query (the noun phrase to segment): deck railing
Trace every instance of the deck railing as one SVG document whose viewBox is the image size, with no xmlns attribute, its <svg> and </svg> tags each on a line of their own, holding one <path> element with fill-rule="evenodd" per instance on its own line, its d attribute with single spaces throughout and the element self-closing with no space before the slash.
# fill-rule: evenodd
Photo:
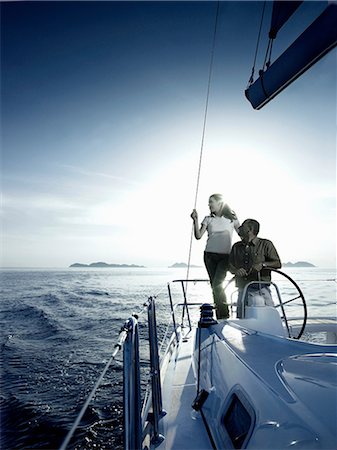
<svg viewBox="0 0 337 450">
<path fill-rule="evenodd" d="M 181 327 L 184 327 L 185 315 L 187 316 L 188 324 L 190 331 L 192 328 L 192 326 L 190 317 L 189 306 L 201 305 L 201 303 L 192 303 L 187 301 L 187 288 L 188 284 L 186 283 L 191 283 L 195 284 L 200 282 L 205 283 L 210 283 L 209 279 L 179 279 L 171 281 L 174 283 L 180 283 L 181 285 L 183 297 L 183 302 L 182 307 L 183 305 L 181 320 Z M 168 292 L 170 301 L 171 313 L 173 322 L 174 330 L 178 341 L 177 326 L 177 321 L 175 315 L 175 306 L 181 306 L 181 303 L 173 305 L 172 291 L 170 283 L 168 283 Z"/>
</svg>

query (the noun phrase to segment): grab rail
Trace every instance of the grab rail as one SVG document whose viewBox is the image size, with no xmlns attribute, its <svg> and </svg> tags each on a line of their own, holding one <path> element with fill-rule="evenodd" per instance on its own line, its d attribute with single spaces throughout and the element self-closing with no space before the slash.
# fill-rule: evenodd
<svg viewBox="0 0 337 450">
<path fill-rule="evenodd" d="M 149 333 L 150 355 L 151 377 L 152 399 L 152 413 L 148 413 L 148 420 L 153 424 L 153 436 L 151 440 L 151 444 L 159 444 L 164 440 L 164 436 L 159 433 L 159 427 L 158 423 L 161 417 L 162 417 L 166 414 L 162 408 L 162 398 L 160 374 L 159 355 L 158 349 L 157 326 L 156 322 L 155 301 L 155 297 L 149 297 L 148 302 L 148 325 Z"/>
<path fill-rule="evenodd" d="M 123 393 L 124 415 L 124 448 L 127 450 L 140 450 L 142 445 L 141 405 L 140 384 L 140 371 L 138 321 L 136 317 L 130 317 L 127 323 L 127 336 L 123 348 L 123 384 L 124 388 Z"/>
</svg>

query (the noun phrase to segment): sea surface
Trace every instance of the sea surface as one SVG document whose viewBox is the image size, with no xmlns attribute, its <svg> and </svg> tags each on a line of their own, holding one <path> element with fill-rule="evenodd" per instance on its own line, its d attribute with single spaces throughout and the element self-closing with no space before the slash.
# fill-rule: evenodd
<svg viewBox="0 0 337 450">
<path fill-rule="evenodd" d="M 186 279 L 186 269 L 148 269 L 136 268 L 72 269 L 4 269 L 0 270 L 1 300 L 0 309 L 1 339 L 1 449 L 58 449 L 111 355 L 122 325 L 134 312 L 139 315 L 142 348 L 141 355 L 142 376 L 146 379 L 148 375 L 149 361 L 147 350 L 147 335 L 146 314 L 143 306 L 149 296 L 156 296 L 158 328 L 159 335 L 163 336 L 170 317 L 168 306 L 167 283 L 173 279 Z M 90 405 L 69 447 L 73 449 L 123 449 L 122 399 L 122 361 L 119 353 Z M 301 288 L 307 301 L 309 316 L 336 317 L 336 271 L 316 268 L 290 268 L 282 270 L 292 276 Z M 208 283 L 188 283 L 187 298 L 192 302 L 211 302 L 211 295 Z M 172 283 L 173 302 L 183 301 L 180 291 L 181 282 Z M 297 316 L 302 314 L 301 300 L 289 304 L 290 313 Z M 204 269 L 192 268 L 188 278 L 207 278 Z M 291 288 L 280 281 L 283 294 L 292 297 Z M 228 298 L 234 287 L 232 282 L 229 287 Z M 143 381 L 143 391 L 147 384 Z"/>
</svg>

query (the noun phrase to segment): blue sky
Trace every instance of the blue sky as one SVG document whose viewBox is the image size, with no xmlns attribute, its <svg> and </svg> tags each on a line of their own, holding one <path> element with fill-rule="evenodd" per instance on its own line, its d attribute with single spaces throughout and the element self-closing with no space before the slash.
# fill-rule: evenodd
<svg viewBox="0 0 337 450">
<path fill-rule="evenodd" d="M 2 220 L 4 250 L 2 260 L 3 266 L 64 267 L 74 262 L 101 261 L 159 266 L 187 260 L 191 228 L 190 214 L 194 201 L 216 2 L 15 2 L 1 4 L 2 36 L 1 72 L 2 76 L 2 185 L 3 197 Z M 197 209 L 201 218 L 207 214 L 208 195 L 221 191 L 241 221 L 250 216 L 261 222 L 261 237 L 272 239 L 284 261 L 307 260 L 322 267 L 335 266 L 336 239 L 336 49 L 331 52 L 261 111 L 254 111 L 243 95 L 252 66 L 263 2 L 221 2 Z M 275 58 L 297 34 L 298 30 L 322 9 L 324 2 L 306 2 L 283 29 L 275 44 Z M 271 4 L 267 3 L 266 18 L 260 46 L 259 65 L 263 59 Z M 192 262 L 201 263 L 205 240 L 193 243 Z"/>
</svg>

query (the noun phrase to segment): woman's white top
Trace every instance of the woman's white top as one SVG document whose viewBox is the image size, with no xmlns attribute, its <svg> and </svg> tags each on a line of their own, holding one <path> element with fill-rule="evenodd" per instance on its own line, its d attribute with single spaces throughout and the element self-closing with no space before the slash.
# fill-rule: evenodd
<svg viewBox="0 0 337 450">
<path fill-rule="evenodd" d="M 232 242 L 232 237 L 234 228 L 237 229 L 240 225 L 239 221 L 236 219 L 232 221 L 222 216 L 207 216 L 202 220 L 202 225 L 205 225 L 208 233 L 208 237 L 205 250 L 206 252 L 210 252 L 224 254 L 229 254 L 231 250 Z"/>
</svg>

